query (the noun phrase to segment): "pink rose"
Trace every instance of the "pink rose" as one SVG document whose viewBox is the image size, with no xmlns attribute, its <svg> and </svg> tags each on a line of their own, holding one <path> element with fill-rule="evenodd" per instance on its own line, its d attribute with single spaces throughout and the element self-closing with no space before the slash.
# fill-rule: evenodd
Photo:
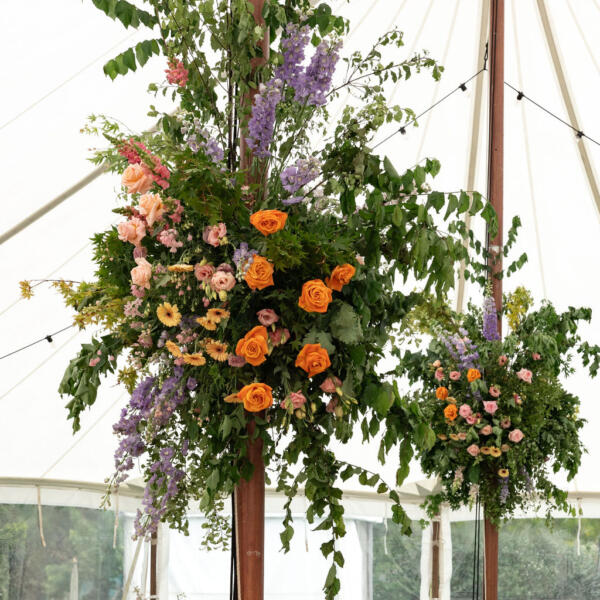
<svg viewBox="0 0 600 600">
<path fill-rule="evenodd" d="M 478 419 L 477 416 L 473 415 L 468 415 L 470 416 L 465 417 L 466 420 L 469 425 L 473 425 L 477 423 Z"/>
<path fill-rule="evenodd" d="M 303 393 L 299 390 L 298 392 L 292 392 L 288 395 L 294 409 L 297 409 L 301 407 L 305 404 L 307 400 Z"/>
<path fill-rule="evenodd" d="M 93 368 L 94 367 L 100 362 L 100 358 L 99 357 L 95 357 L 89 361 L 89 366 Z"/>
<path fill-rule="evenodd" d="M 222 263 L 217 267 L 217 271 L 221 271 L 228 272 L 232 274 L 234 273 L 234 270 L 232 266 L 226 263 Z"/>
<path fill-rule="evenodd" d="M 530 370 L 522 368 L 518 373 L 517 371 L 517 377 L 523 381 L 527 383 L 531 383 L 532 381 L 532 373 Z"/>
<path fill-rule="evenodd" d="M 499 366 L 503 366 L 507 364 L 508 360 L 507 356 L 506 355 L 502 355 L 498 358 L 498 362 Z"/>
<path fill-rule="evenodd" d="M 485 411 L 492 415 L 497 411 L 498 407 L 497 402 L 495 401 L 484 401 L 483 403 Z"/>
<path fill-rule="evenodd" d="M 489 393 L 492 397 L 497 398 L 499 397 L 500 393 L 500 391 L 498 387 L 494 386 L 490 386 L 489 391 Z"/>
<path fill-rule="evenodd" d="M 502 419 L 501 418 L 500 424 L 501 428 L 506 429 L 508 429 L 511 425 L 511 419 L 507 417 Z"/>
<path fill-rule="evenodd" d="M 468 435 L 464 432 L 459 432 L 457 435 L 459 440 L 461 441 L 465 441 L 467 436 Z"/>
<path fill-rule="evenodd" d="M 145 194 L 151 187 L 153 182 L 152 175 L 146 166 L 139 164 L 130 164 L 125 170 L 122 175 L 122 183 L 130 194 L 137 193 Z"/>
<path fill-rule="evenodd" d="M 136 258 L 135 261 L 138 266 L 131 270 L 131 276 L 133 284 L 139 287 L 143 288 L 150 289 L 150 283 L 149 283 L 152 273 L 152 268 L 150 263 L 144 258 Z"/>
<path fill-rule="evenodd" d="M 279 320 L 279 316 L 275 312 L 274 310 L 270 309 L 263 309 L 257 312 L 257 316 L 259 321 L 263 326 L 268 327 Z"/>
<path fill-rule="evenodd" d="M 204 282 L 210 279 L 215 272 L 215 268 L 210 264 L 206 264 L 202 265 L 197 263 L 194 267 L 194 273 L 196 277 L 199 281 Z"/>
<path fill-rule="evenodd" d="M 492 426 L 490 425 L 486 425 L 480 429 L 480 434 L 486 436 L 491 434 L 492 432 Z"/>
<path fill-rule="evenodd" d="M 458 371 L 451 371 L 449 374 L 449 378 L 454 381 L 456 381 L 460 379 L 461 375 L 462 374 Z"/>
<path fill-rule="evenodd" d="M 216 291 L 220 291 L 222 290 L 229 291 L 236 285 L 236 280 L 234 276 L 230 273 L 222 271 L 217 271 L 212 275 L 210 282 L 211 287 Z"/>
<path fill-rule="evenodd" d="M 472 410 L 470 406 L 466 404 L 462 404 L 459 409 L 459 412 L 460 416 L 466 419 L 470 416 L 472 415 Z"/>
<path fill-rule="evenodd" d="M 284 344 L 288 341 L 290 337 L 290 333 L 287 328 L 283 329 L 284 328 L 278 328 L 274 331 L 269 331 L 269 335 L 271 342 L 274 346 L 278 346 Z"/>
<path fill-rule="evenodd" d="M 217 248 L 220 244 L 220 240 L 225 236 L 227 232 L 226 227 L 224 223 L 220 223 L 213 226 L 208 226 L 204 229 L 203 234 L 203 240 L 207 243 Z"/>
<path fill-rule="evenodd" d="M 538 361 L 541 360 L 541 355 L 538 353 L 534 352 L 533 354 L 532 352 L 532 357 L 534 361 Z"/>
<path fill-rule="evenodd" d="M 136 246 L 139 246 L 146 233 L 145 224 L 138 217 L 133 217 L 128 221 L 119 223 L 117 227 L 119 240 L 126 242 L 130 242 Z"/>
<path fill-rule="evenodd" d="M 476 457 L 480 452 L 480 451 L 479 447 L 475 444 L 471 444 L 466 450 L 471 456 Z"/>
<path fill-rule="evenodd" d="M 444 372 L 443 368 L 440 367 L 436 369 L 435 374 L 435 378 L 439 381 L 443 380 L 444 376 Z"/>
<path fill-rule="evenodd" d="M 241 367 L 245 365 L 247 360 L 243 357 L 235 354 L 229 354 L 228 361 L 229 366 L 234 367 Z"/>
<path fill-rule="evenodd" d="M 523 439 L 524 435 L 520 429 L 515 429 L 509 433 L 508 438 L 511 442 L 518 443 Z"/>
<path fill-rule="evenodd" d="M 319 387 L 323 392 L 332 394 L 336 392 L 336 388 L 341 386 L 342 382 L 339 378 L 334 376 L 334 377 L 327 377 Z"/>
<path fill-rule="evenodd" d="M 162 220 L 163 213 L 165 212 L 165 208 L 159 194 L 143 194 L 139 200 L 139 208 L 138 206 L 139 213 L 145 216 L 147 224 L 151 226 L 157 221 Z"/>
</svg>

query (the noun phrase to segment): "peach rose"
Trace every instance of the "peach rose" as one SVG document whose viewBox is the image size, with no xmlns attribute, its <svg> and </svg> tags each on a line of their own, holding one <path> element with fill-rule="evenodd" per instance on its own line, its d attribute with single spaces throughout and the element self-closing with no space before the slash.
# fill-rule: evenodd
<svg viewBox="0 0 600 600">
<path fill-rule="evenodd" d="M 262 210 L 255 213 L 250 216 L 250 222 L 259 232 L 265 236 L 267 236 L 281 230 L 285 225 L 288 215 L 284 212 L 277 210 Z"/>
<path fill-rule="evenodd" d="M 146 234 L 145 224 L 138 217 L 134 217 L 125 222 L 119 223 L 117 227 L 119 240 L 126 242 L 129 242 L 138 247 Z"/>
<path fill-rule="evenodd" d="M 151 187 L 153 182 L 153 178 L 148 168 L 140 164 L 130 164 L 125 170 L 122 175 L 122 185 L 125 186 L 129 194 L 138 193 L 145 194 Z"/>
<path fill-rule="evenodd" d="M 212 276 L 210 280 L 210 284 L 212 288 L 216 291 L 229 291 L 236 285 L 236 280 L 234 276 L 230 273 L 223 271 L 216 271 Z"/>
<path fill-rule="evenodd" d="M 250 412 L 259 412 L 268 408 L 273 404 L 272 391 L 271 387 L 262 383 L 254 383 L 245 386 L 236 394 L 243 402 L 245 409 Z"/>
<path fill-rule="evenodd" d="M 211 264 L 206 264 L 202 265 L 198 263 L 194 267 L 194 272 L 195 276 L 199 281 L 204 282 L 208 281 L 212 276 L 215 272 L 215 267 Z"/>
<path fill-rule="evenodd" d="M 273 274 L 274 269 L 272 264 L 265 258 L 259 255 L 255 255 L 250 266 L 245 274 L 244 278 L 250 289 L 254 290 L 258 289 L 261 290 L 267 287 L 274 285 Z"/>
<path fill-rule="evenodd" d="M 203 240 L 207 243 L 215 247 L 219 247 L 221 243 L 221 239 L 225 237 L 227 232 L 226 225 L 223 223 L 219 223 L 213 226 L 208 226 L 204 229 L 203 234 Z"/>
<path fill-rule="evenodd" d="M 479 447 L 475 444 L 471 444 L 467 449 L 467 451 L 470 455 L 474 457 L 478 456 L 478 455 L 480 451 Z"/>
<path fill-rule="evenodd" d="M 455 381 L 459 380 L 461 375 L 459 371 L 451 371 L 449 374 L 450 379 L 454 381 Z"/>
<path fill-rule="evenodd" d="M 356 271 L 355 267 L 349 264 L 345 264 L 340 266 L 336 266 L 332 272 L 330 277 L 325 280 L 326 285 L 333 290 L 337 291 L 341 291 L 344 285 L 347 285 L 353 277 Z"/>
<path fill-rule="evenodd" d="M 146 221 L 150 227 L 156 222 L 162 220 L 162 217 L 165 211 L 165 207 L 159 194 L 145 194 L 140 197 L 138 210 L 146 219 Z"/>
<path fill-rule="evenodd" d="M 492 433 L 492 429 L 491 425 L 486 425 L 480 429 L 480 434 L 486 436 L 491 434 Z"/>
<path fill-rule="evenodd" d="M 326 313 L 330 302 L 332 301 L 332 294 L 331 289 L 326 286 L 321 279 L 315 279 L 304 283 L 302 289 L 302 293 L 299 299 L 298 304 L 301 308 L 308 312 Z"/>
<path fill-rule="evenodd" d="M 144 258 L 139 257 L 135 259 L 137 266 L 131 270 L 131 276 L 133 284 L 143 288 L 150 289 L 150 280 L 152 273 L 152 268 L 150 263 Z"/>
<path fill-rule="evenodd" d="M 324 371 L 331 366 L 331 364 L 327 350 L 317 343 L 318 344 L 306 344 L 299 353 L 295 362 L 295 366 L 299 367 L 306 371 L 309 377 L 313 377 L 315 375 Z"/>
<path fill-rule="evenodd" d="M 516 374 L 518 378 L 527 383 L 531 383 L 532 381 L 532 372 L 527 369 L 523 368 Z"/>
<path fill-rule="evenodd" d="M 257 315 L 258 319 L 261 324 L 267 327 L 275 323 L 279 320 L 279 316 L 275 312 L 274 310 L 270 309 L 263 309 L 259 311 L 258 310 Z"/>
<path fill-rule="evenodd" d="M 523 439 L 524 435 L 520 429 L 515 429 L 509 433 L 508 438 L 511 442 L 516 443 L 518 443 Z"/>
<path fill-rule="evenodd" d="M 257 326 L 251 330 L 241 339 L 237 342 L 235 353 L 239 356 L 243 357 L 250 365 L 257 366 L 265 362 L 268 351 L 268 334 L 265 326 Z"/>
</svg>

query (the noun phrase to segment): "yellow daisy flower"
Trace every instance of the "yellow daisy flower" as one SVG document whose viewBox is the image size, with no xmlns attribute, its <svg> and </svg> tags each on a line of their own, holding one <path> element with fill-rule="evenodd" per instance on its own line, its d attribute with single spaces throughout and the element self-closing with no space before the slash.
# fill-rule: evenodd
<svg viewBox="0 0 600 600">
<path fill-rule="evenodd" d="M 501 456 L 502 452 L 500 449 L 500 448 L 495 447 L 491 447 L 490 449 L 490 453 L 492 456 L 497 458 L 497 457 Z"/>
<path fill-rule="evenodd" d="M 206 364 L 206 360 L 202 353 L 198 353 L 188 354 L 183 354 L 184 363 L 194 366 L 202 366 Z"/>
<path fill-rule="evenodd" d="M 509 476 L 509 470 L 504 468 L 498 470 L 498 475 L 502 478 L 508 478 Z"/>
<path fill-rule="evenodd" d="M 448 435 L 450 435 L 450 439 L 454 441 L 458 441 L 459 439 L 457 434 L 453 433 L 452 433 Z"/>
<path fill-rule="evenodd" d="M 229 318 L 230 314 L 228 310 L 217 308 L 212 308 L 207 311 L 206 318 L 211 321 L 218 324 L 221 320 Z"/>
<path fill-rule="evenodd" d="M 234 393 L 229 395 L 224 398 L 224 401 L 228 403 L 239 403 L 243 402 L 243 400 L 239 398 L 238 393 L 236 392 Z"/>
<path fill-rule="evenodd" d="M 175 264 L 177 265 L 172 265 L 168 266 L 168 271 L 177 273 L 190 272 L 194 270 L 194 266 L 193 265 L 183 264 Z"/>
<path fill-rule="evenodd" d="M 181 315 L 176 305 L 172 305 L 167 302 L 165 302 L 157 308 L 157 315 L 160 321 L 165 325 L 169 327 L 176 326 L 180 323 L 181 319 Z"/>
<path fill-rule="evenodd" d="M 444 434 L 438 434 L 437 436 L 440 440 L 444 441 L 448 439 L 446 435 Z"/>
<path fill-rule="evenodd" d="M 200 317 L 195 320 L 206 329 L 212 331 L 216 330 L 217 327 L 215 322 L 208 319 L 208 318 L 204 317 Z"/>
<path fill-rule="evenodd" d="M 229 355 L 227 351 L 228 346 L 226 343 L 213 340 L 205 344 L 205 348 L 210 357 L 216 360 L 221 362 L 226 361 Z"/>
<path fill-rule="evenodd" d="M 174 356 L 177 357 L 181 357 L 182 353 L 180 349 L 177 344 L 170 340 L 169 340 L 165 342 L 165 346 L 170 353 Z"/>
<path fill-rule="evenodd" d="M 491 450 L 490 447 L 484 446 L 483 445 L 480 449 L 481 453 L 485 455 L 489 455 L 491 454 Z"/>
</svg>

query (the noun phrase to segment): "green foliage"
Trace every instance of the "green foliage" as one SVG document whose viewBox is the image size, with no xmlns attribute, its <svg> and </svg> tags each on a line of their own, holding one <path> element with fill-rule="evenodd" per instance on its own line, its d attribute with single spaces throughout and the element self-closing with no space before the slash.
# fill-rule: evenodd
<svg viewBox="0 0 600 600">
<path fill-rule="evenodd" d="M 160 54 L 160 48 L 157 40 L 153 39 L 151 40 L 145 40 L 139 43 L 120 54 L 106 63 L 103 68 L 104 72 L 113 80 L 119 75 L 125 75 L 129 71 L 136 71 L 137 65 L 144 66 L 151 56 Z"/>
</svg>

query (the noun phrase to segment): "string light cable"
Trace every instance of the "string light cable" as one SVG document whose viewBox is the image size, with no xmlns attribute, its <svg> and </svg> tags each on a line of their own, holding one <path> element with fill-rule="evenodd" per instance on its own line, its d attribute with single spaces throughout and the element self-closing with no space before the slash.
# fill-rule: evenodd
<svg viewBox="0 0 600 600">
<path fill-rule="evenodd" d="M 52 344 L 54 336 L 55 336 L 72 328 L 76 325 L 72 324 L 59 330 L 49 334 L 37 340 L 26 345 L 0 357 L 0 360 L 4 359 L 45 341 Z"/>
</svg>

